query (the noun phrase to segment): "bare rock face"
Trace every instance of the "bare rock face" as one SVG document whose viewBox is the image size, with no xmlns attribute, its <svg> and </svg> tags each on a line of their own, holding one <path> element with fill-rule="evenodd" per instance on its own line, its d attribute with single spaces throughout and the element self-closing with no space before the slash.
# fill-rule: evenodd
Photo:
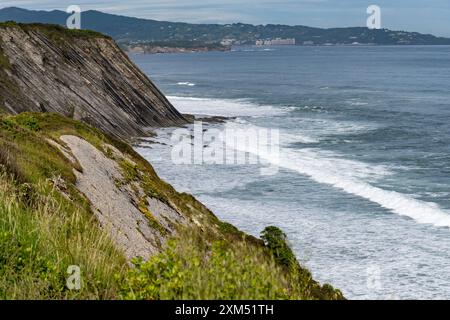
<svg viewBox="0 0 450 320">
<path fill-rule="evenodd" d="M 152 82 L 133 64 L 112 39 L 92 32 L 67 30 L 61 27 L 49 25 L 32 25 L 0 24 L 0 79 L 0 109 L 13 114 L 26 111 L 55 112 L 90 124 L 118 138 L 125 138 L 144 135 L 149 128 L 182 124 L 187 121 L 170 103 Z"/>
<path fill-rule="evenodd" d="M 139 185 L 132 185 L 124 184 L 119 187 L 118 182 L 123 179 L 123 175 L 117 162 L 107 157 L 100 151 L 85 140 L 75 136 L 66 135 L 59 138 L 65 143 L 67 149 L 54 141 L 50 142 L 57 147 L 71 161 L 77 161 L 83 170 L 81 172 L 74 170 L 77 180 L 76 187 L 89 201 L 93 212 L 103 229 L 107 231 L 115 243 L 124 253 L 128 260 L 138 257 L 146 259 L 159 252 L 166 239 L 176 233 L 176 225 L 180 224 L 187 225 L 187 218 L 156 198 L 146 198 L 147 206 L 140 210 L 138 203 L 142 195 L 139 189 Z M 113 152 L 114 158 L 132 160 L 111 145 L 104 146 Z M 141 210 L 147 211 L 153 220 L 149 220 L 150 216 L 146 216 Z"/>
</svg>

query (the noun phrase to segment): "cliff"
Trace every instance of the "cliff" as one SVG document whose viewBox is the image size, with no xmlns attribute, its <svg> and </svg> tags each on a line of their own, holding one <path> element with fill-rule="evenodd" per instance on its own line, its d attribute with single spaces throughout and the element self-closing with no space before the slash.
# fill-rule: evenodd
<svg viewBox="0 0 450 320">
<path fill-rule="evenodd" d="M 16 116 L 0 114 L 0 299 L 237 299 L 343 299 L 341 292 L 328 285 L 321 285 L 313 279 L 310 272 L 299 264 L 288 245 L 285 236 L 278 228 L 270 227 L 263 231 L 261 240 L 248 235 L 221 221 L 209 210 L 189 194 L 179 193 L 159 178 L 151 166 L 125 143 L 105 135 L 99 130 L 57 114 L 45 113 L 23 113 Z M 66 285 L 68 266 L 79 266 L 82 276 L 82 287 L 71 291 Z"/>
<path fill-rule="evenodd" d="M 278 299 L 343 299 L 342 293 L 329 285 L 316 282 L 309 271 L 298 263 L 282 231 L 274 227 L 267 227 L 258 238 L 245 234 L 233 226 L 218 219 L 211 211 L 189 194 L 177 192 L 174 188 L 160 179 L 150 164 L 136 153 L 122 138 L 144 133 L 149 126 L 179 124 L 185 121 L 154 86 L 126 57 L 109 38 L 89 31 L 70 31 L 52 26 L 7 24 L 0 27 L 0 100 L 3 111 L 0 115 L 0 299 Z M 67 284 L 69 267 L 80 268 L 82 277 L 79 288 L 70 288 Z"/>
<path fill-rule="evenodd" d="M 53 112 L 91 124 L 114 136 L 122 138 L 145 135 L 147 130 L 152 127 L 184 124 L 185 120 L 151 81 L 132 63 L 111 38 L 89 31 L 68 30 L 59 26 L 35 24 L 29 25 L 10 23 L 2 23 L 0 27 L 0 108 L 5 112 L 15 114 L 26 111 Z"/>
</svg>

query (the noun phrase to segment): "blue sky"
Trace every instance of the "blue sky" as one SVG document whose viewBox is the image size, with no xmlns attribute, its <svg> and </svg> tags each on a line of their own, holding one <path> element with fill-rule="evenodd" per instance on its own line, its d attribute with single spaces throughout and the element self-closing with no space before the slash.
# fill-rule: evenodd
<svg viewBox="0 0 450 320">
<path fill-rule="evenodd" d="M 373 3 L 382 8 L 382 27 L 399 30 L 415 31 L 450 37 L 450 0 L 189 0 L 124 0 L 120 1 L 108 0 L 91 1 L 83 0 L 0 0 L 0 7 L 14 6 L 32 9 L 41 9 L 46 10 L 57 9 L 64 10 L 68 5 L 77 4 L 84 10 L 94 9 L 110 13 L 160 20 L 205 23 L 222 23 L 241 22 L 257 24 L 277 23 L 295 25 L 299 24 L 320 27 L 331 27 L 364 26 L 367 17 L 366 8 Z"/>
</svg>

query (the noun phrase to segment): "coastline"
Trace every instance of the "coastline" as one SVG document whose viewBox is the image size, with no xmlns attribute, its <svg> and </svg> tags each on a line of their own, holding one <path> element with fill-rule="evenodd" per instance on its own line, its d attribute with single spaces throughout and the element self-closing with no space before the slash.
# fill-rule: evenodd
<svg viewBox="0 0 450 320">
<path fill-rule="evenodd" d="M 180 53 L 186 53 L 207 52 L 227 52 L 231 51 L 231 47 L 215 46 L 182 47 L 157 46 L 147 45 L 138 45 L 136 46 L 122 46 L 122 49 L 128 54 L 157 54 Z"/>
<path fill-rule="evenodd" d="M 276 224 L 288 233 L 298 258 L 310 269 L 316 279 L 321 282 L 330 282 L 341 288 L 350 299 L 370 298 L 409 297 L 403 291 L 398 291 L 390 278 L 383 279 L 389 291 L 360 289 L 365 285 L 365 274 L 374 270 L 391 272 L 390 266 L 379 266 L 380 261 L 384 261 L 384 255 L 373 254 L 368 262 L 358 264 L 358 257 L 344 256 L 332 253 L 336 243 L 344 247 L 355 247 L 368 256 L 372 247 L 379 249 L 377 239 L 389 239 L 398 231 L 393 225 L 400 226 L 406 234 L 416 231 L 420 234 L 429 232 L 430 226 L 405 217 L 384 207 L 377 207 L 352 192 L 346 194 L 327 185 L 318 185 L 317 175 L 329 169 L 329 165 L 338 166 L 346 170 L 350 164 L 362 173 L 369 173 L 375 168 L 364 162 L 348 162 L 334 158 L 333 163 L 326 161 L 331 153 L 306 151 L 298 153 L 299 159 L 304 160 L 309 173 L 315 173 L 312 177 L 308 175 L 304 177 L 300 174 L 283 181 L 278 180 L 266 187 L 256 182 L 250 170 L 236 168 L 231 170 L 221 166 L 198 166 L 194 168 L 187 166 L 175 166 L 175 172 L 168 172 L 166 163 L 170 161 L 170 154 L 165 153 L 168 144 L 155 146 L 146 159 L 152 162 L 159 174 L 181 191 L 188 190 L 214 211 L 223 220 L 233 224 L 249 234 L 257 235 L 263 225 L 274 221 L 271 213 L 276 212 Z M 217 114 L 238 117 L 238 126 L 249 122 L 275 124 L 275 122 L 263 119 L 269 115 L 286 117 L 289 113 L 298 113 L 298 108 L 291 107 L 270 108 L 266 104 L 251 102 L 251 98 L 227 99 L 209 96 L 184 96 L 179 92 L 169 92 L 168 98 L 180 112 L 199 115 L 202 108 L 209 115 Z M 345 198 L 360 203 L 362 207 L 344 217 L 341 211 L 334 210 L 334 199 Z M 346 243 L 347 234 L 351 234 L 361 241 L 369 235 L 375 241 L 367 247 Z M 319 191 L 305 197 L 289 193 L 293 191 L 287 188 L 292 185 L 302 186 L 302 190 L 311 190 L 312 186 Z M 321 208 L 320 214 L 317 207 L 305 199 L 311 196 L 315 197 L 326 194 L 325 209 Z M 354 126 L 344 123 L 350 131 L 360 134 L 376 128 L 359 124 Z M 306 149 L 309 145 L 317 148 L 317 140 L 307 140 L 312 136 L 306 135 L 295 136 Z M 387 235 L 379 235 L 377 228 L 390 221 L 395 221 Z M 368 224 L 362 232 L 359 228 L 347 229 L 349 224 L 357 226 L 368 218 L 373 219 L 374 224 Z M 292 206 L 279 205 L 278 197 L 292 201 Z M 322 113 L 322 109 L 313 109 L 304 107 L 305 112 Z M 342 269 L 330 267 L 337 257 Z M 399 194 L 383 193 L 383 197 L 390 200 Z M 399 238 L 399 246 L 406 250 L 409 245 Z M 360 105 L 353 100 L 348 103 L 352 109 Z M 337 225 L 328 225 L 327 219 L 336 220 Z M 336 140 L 347 132 L 335 132 Z M 390 257 L 388 248 L 380 248 L 382 252 Z M 207 183 L 206 187 L 199 182 L 193 181 L 191 177 Z M 204 180 L 211 176 L 215 176 L 214 181 Z M 261 205 L 255 203 L 253 196 L 257 197 Z M 292 136 L 286 136 L 286 142 L 291 141 Z M 349 274 L 355 274 L 350 282 L 348 278 Z M 317 127 L 315 132 L 319 134 L 322 127 Z M 287 191 L 278 196 L 276 191 Z M 168 83 L 174 83 L 179 80 L 175 78 Z M 198 79 L 193 78 L 189 80 L 199 83 Z M 320 170 L 312 172 L 319 164 Z M 326 127 L 323 135 L 330 131 Z M 327 121 L 331 126 L 338 124 Z M 317 240 L 322 244 L 316 247 Z M 348 171 L 350 176 L 354 171 Z M 314 161 L 307 157 L 314 157 Z M 219 124 L 215 128 L 223 126 Z"/>
<path fill-rule="evenodd" d="M 250 45 L 231 46 L 219 47 L 221 46 L 211 47 L 206 46 L 192 47 L 180 47 L 158 46 L 121 46 L 122 50 L 127 54 L 145 55 L 162 54 L 189 53 L 210 52 L 232 52 L 236 48 L 240 47 L 245 48 L 250 47 L 258 49 L 269 50 L 280 48 L 280 46 L 273 45 L 269 46 L 254 45 L 248 44 Z M 364 48 L 362 47 L 381 48 L 402 47 L 406 48 L 417 47 L 446 47 L 450 46 L 449 44 L 383 44 L 367 43 L 349 44 L 333 43 L 331 44 L 309 44 L 281 46 L 284 47 L 326 48 L 341 47 L 357 47 Z"/>
</svg>

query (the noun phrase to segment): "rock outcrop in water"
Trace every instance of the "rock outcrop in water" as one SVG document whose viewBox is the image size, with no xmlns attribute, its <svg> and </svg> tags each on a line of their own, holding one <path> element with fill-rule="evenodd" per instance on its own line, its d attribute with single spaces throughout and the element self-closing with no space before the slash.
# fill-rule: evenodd
<svg viewBox="0 0 450 320">
<path fill-rule="evenodd" d="M 35 24 L 31 25 L 5 23 L 0 25 L 0 109 L 4 112 L 15 114 L 26 111 L 53 112 L 88 123 L 116 137 L 125 138 L 144 135 L 148 128 L 158 126 L 178 125 L 186 122 L 185 118 L 176 110 L 152 82 L 132 63 L 111 38 L 90 31 L 68 30 L 59 26 Z"/>
</svg>

